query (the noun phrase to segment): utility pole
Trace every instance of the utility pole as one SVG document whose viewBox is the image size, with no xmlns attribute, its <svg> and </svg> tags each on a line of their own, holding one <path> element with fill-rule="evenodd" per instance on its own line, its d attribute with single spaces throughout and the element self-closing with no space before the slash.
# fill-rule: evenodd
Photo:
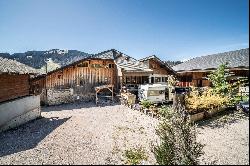
<svg viewBox="0 0 250 166">
<path fill-rule="evenodd" d="M 48 72 L 47 68 L 47 64 L 48 60 L 46 55 L 45 60 L 45 64 L 46 62 L 45 67 L 45 73 L 46 71 L 45 80 L 45 90 L 46 100 L 46 104 L 47 102 L 47 98 L 48 100 L 47 93 L 47 72 Z"/>
</svg>

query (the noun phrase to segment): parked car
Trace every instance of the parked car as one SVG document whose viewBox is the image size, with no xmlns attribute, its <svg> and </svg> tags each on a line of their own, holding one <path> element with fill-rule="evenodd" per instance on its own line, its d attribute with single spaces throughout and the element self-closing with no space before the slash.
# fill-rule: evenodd
<svg viewBox="0 0 250 166">
<path fill-rule="evenodd" d="M 247 101 L 240 101 L 239 104 L 237 104 L 236 108 L 237 106 L 237 110 L 242 110 L 247 113 L 249 113 L 249 100 Z"/>
<path fill-rule="evenodd" d="M 185 94 L 191 91 L 191 88 L 187 87 L 175 87 L 174 93 L 175 92 L 177 94 Z"/>
<path fill-rule="evenodd" d="M 126 87 L 127 91 L 136 95 L 138 94 L 138 85 L 134 84 L 127 84 Z"/>
</svg>

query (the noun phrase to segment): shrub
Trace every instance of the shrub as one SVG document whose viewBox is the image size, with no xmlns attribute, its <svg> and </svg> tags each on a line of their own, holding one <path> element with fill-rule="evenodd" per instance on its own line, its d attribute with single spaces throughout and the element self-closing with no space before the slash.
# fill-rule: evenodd
<svg viewBox="0 0 250 166">
<path fill-rule="evenodd" d="M 148 100 L 142 100 L 140 103 L 142 104 L 143 108 L 147 108 L 148 109 L 152 104 L 153 103 Z"/>
<path fill-rule="evenodd" d="M 160 143 L 153 147 L 153 152 L 155 156 L 157 163 L 161 165 L 194 165 L 198 164 L 198 158 L 203 154 L 202 150 L 204 145 L 201 144 L 196 141 L 196 128 L 190 120 L 186 117 L 185 112 L 180 106 L 176 106 L 176 108 L 172 108 L 165 111 L 163 118 L 156 130 L 156 134 L 160 137 Z"/>
<path fill-rule="evenodd" d="M 159 112 L 158 112 L 161 117 L 164 117 L 169 114 L 169 112 L 171 108 L 170 106 L 163 105 L 159 110 Z"/>
<path fill-rule="evenodd" d="M 230 101 L 230 99 L 228 96 L 224 96 L 213 92 L 213 89 L 209 88 L 203 92 L 200 92 L 196 90 L 191 92 L 190 94 L 185 97 L 185 105 L 189 113 L 193 113 L 211 109 L 216 108 L 218 108 L 224 105 L 228 105 Z"/>
<path fill-rule="evenodd" d="M 147 160 L 148 156 L 145 153 L 144 149 L 141 147 L 139 148 L 135 148 L 127 150 L 125 152 L 124 156 L 126 159 L 125 163 L 131 165 L 136 165 L 141 164 L 139 163 L 143 160 Z"/>
</svg>

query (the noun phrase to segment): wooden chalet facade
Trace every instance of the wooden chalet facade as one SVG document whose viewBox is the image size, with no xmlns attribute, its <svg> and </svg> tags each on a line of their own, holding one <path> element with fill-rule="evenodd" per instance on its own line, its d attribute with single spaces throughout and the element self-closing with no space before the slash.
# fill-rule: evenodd
<svg viewBox="0 0 250 166">
<path fill-rule="evenodd" d="M 162 61 L 157 57 L 154 54 L 153 56 L 147 57 L 143 59 L 139 60 L 142 62 L 147 65 L 150 70 L 152 70 L 152 72 L 149 76 L 149 83 L 167 83 L 168 81 L 168 77 L 171 75 L 176 75 L 176 72 L 166 63 Z"/>
<path fill-rule="evenodd" d="M 117 88 L 117 67 L 112 59 L 103 59 L 95 57 L 88 57 L 68 65 L 64 66 L 39 77 L 33 79 L 31 84 L 35 87 L 39 87 L 41 95 L 41 101 L 47 103 L 48 98 L 47 89 L 56 90 L 60 90 L 62 91 L 66 89 L 72 89 L 73 91 L 72 97 L 83 99 L 83 100 L 88 99 L 94 96 L 95 88 L 97 86 L 106 85 L 110 84 Z"/>
<path fill-rule="evenodd" d="M 31 88 L 30 78 L 35 74 L 39 72 L 33 68 L 30 67 L 14 60 L 9 59 L 0 57 L 0 102 L 8 101 L 14 99 L 26 96 L 27 96 L 34 93 Z"/>
<path fill-rule="evenodd" d="M 41 87 L 62 89 L 65 88 L 70 88 L 80 86 L 85 87 L 85 91 L 91 90 L 90 89 L 94 86 L 106 84 L 112 84 L 116 85 L 117 84 L 116 79 L 116 66 L 113 61 L 114 60 L 101 59 L 97 59 L 87 58 L 82 60 L 81 60 L 74 63 L 55 70 L 50 72 L 43 76 L 38 77 L 34 79 L 33 80 L 33 85 L 38 85 Z"/>
<path fill-rule="evenodd" d="M 173 67 L 173 68 L 177 73 L 178 78 L 179 82 L 178 85 L 181 86 L 186 87 L 190 86 L 199 87 L 211 86 L 211 82 L 207 79 L 207 75 L 218 68 L 220 66 L 219 65 L 227 63 L 229 65 L 227 65 L 229 72 L 233 74 L 234 75 L 230 78 L 249 77 L 249 48 L 245 48 L 247 49 L 244 49 L 233 51 L 222 53 L 205 56 L 195 58 L 182 63 Z"/>
</svg>

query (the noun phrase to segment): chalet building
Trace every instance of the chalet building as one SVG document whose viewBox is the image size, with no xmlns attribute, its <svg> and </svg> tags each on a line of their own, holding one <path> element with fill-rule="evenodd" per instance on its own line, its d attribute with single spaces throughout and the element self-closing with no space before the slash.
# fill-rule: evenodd
<svg viewBox="0 0 250 166">
<path fill-rule="evenodd" d="M 249 48 L 244 49 L 221 53 L 194 58 L 173 67 L 174 70 L 178 73 L 179 85 L 185 87 L 189 86 L 202 87 L 207 86 L 211 86 L 211 82 L 207 79 L 207 75 L 218 68 L 220 66 L 219 65 L 227 63 L 227 66 L 230 73 L 233 73 L 233 77 L 232 75 L 231 78 L 245 77 L 249 77 Z"/>
<path fill-rule="evenodd" d="M 30 78 L 35 76 L 33 75 L 38 73 L 38 71 L 28 66 L 13 60 L 8 59 L 0 57 L 0 131 L 2 131 L 16 126 L 40 116 L 40 96 L 35 96 L 31 88 Z"/>
<path fill-rule="evenodd" d="M 64 102 L 72 102 L 76 100 L 92 100 L 95 95 L 95 87 L 103 85 L 113 85 L 114 91 L 118 92 L 121 87 L 130 84 L 154 83 L 161 82 L 166 82 L 168 75 L 175 73 L 170 67 L 163 63 L 160 59 L 155 56 L 149 57 L 141 60 L 137 60 L 116 50 L 112 49 L 96 54 L 95 54 L 75 62 L 57 69 L 39 77 L 32 80 L 33 87 L 40 87 L 41 95 L 41 100 L 48 104 L 58 104 Z"/>
<path fill-rule="evenodd" d="M 119 68 L 121 68 L 123 81 L 122 80 L 123 85 L 131 85 L 129 84 L 137 85 L 147 83 L 162 83 L 166 84 L 170 75 L 174 75 L 176 74 L 174 70 L 167 64 L 162 61 L 157 57 L 154 55 L 138 60 L 136 60 L 130 57 L 124 57 L 123 59 L 119 58 L 116 62 Z"/>
<path fill-rule="evenodd" d="M 168 77 L 171 75 L 176 75 L 176 72 L 166 63 L 162 61 L 157 57 L 154 55 L 147 57 L 140 60 L 139 61 L 147 65 L 148 69 L 151 70 L 152 70 L 152 72 L 149 76 L 149 83 L 167 83 L 168 81 Z"/>
</svg>

